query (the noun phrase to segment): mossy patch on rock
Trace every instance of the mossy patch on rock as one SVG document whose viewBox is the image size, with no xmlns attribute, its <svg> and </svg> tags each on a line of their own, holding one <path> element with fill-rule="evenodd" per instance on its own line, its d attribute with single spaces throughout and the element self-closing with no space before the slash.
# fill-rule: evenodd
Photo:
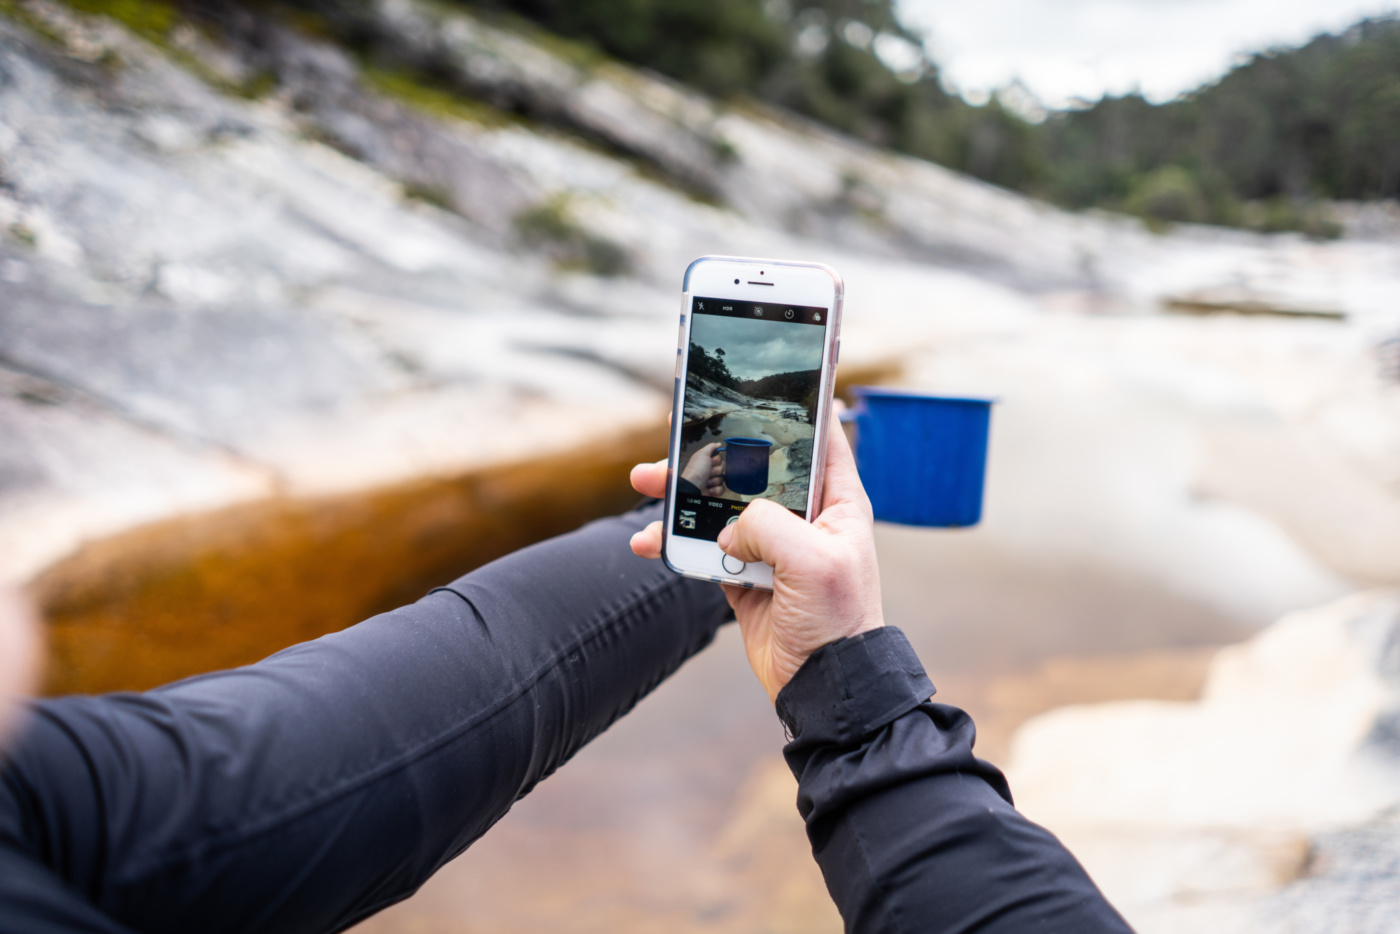
<svg viewBox="0 0 1400 934">
<path fill-rule="evenodd" d="M 612 240 L 588 230 L 576 219 L 573 204 L 574 198 L 568 193 L 560 193 L 521 213 L 516 219 L 517 234 L 525 245 L 546 251 L 560 267 L 584 270 L 600 276 L 620 276 L 631 270 L 632 259 L 626 248 Z"/>
</svg>

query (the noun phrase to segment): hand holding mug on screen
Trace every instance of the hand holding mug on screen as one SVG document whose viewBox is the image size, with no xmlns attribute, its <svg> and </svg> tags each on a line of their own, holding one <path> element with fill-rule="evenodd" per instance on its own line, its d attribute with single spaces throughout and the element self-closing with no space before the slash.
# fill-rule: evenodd
<svg viewBox="0 0 1400 934">
<path fill-rule="evenodd" d="M 718 497 L 724 494 L 724 474 L 721 456 L 721 443 L 715 442 L 704 445 L 696 450 L 689 460 L 681 475 L 682 479 L 692 484 L 701 494 Z"/>
</svg>

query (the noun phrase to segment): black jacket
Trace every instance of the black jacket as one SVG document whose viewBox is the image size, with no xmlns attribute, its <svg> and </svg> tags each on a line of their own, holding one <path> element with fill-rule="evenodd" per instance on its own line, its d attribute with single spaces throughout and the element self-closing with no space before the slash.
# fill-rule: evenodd
<svg viewBox="0 0 1400 934">
<path fill-rule="evenodd" d="M 684 579 L 630 554 L 626 540 L 657 515 L 655 508 L 604 521 L 495 561 L 413 604 L 243 668 L 196 678 L 144 693 L 38 701 L 0 772 L 0 931 L 4 934 L 95 934 L 337 931 L 403 898 L 489 828 L 518 800 L 709 641 L 729 612 L 717 586 Z M 779 710 L 794 739 L 785 752 L 801 784 L 799 804 L 828 885 L 851 931 L 1120 931 L 1126 928 L 1058 841 L 1014 812 L 1001 774 L 971 756 L 972 723 L 958 710 L 926 702 L 932 688 L 900 633 L 892 629 L 831 645 L 815 654 L 779 696 Z"/>
</svg>

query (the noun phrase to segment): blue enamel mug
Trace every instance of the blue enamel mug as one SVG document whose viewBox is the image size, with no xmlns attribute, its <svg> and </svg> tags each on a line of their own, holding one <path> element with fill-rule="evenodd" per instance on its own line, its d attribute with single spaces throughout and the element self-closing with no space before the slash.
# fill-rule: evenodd
<svg viewBox="0 0 1400 934">
<path fill-rule="evenodd" d="M 718 450 L 725 453 L 724 479 L 725 485 L 732 493 L 744 495 L 762 494 L 769 484 L 769 464 L 772 442 L 765 439 L 737 437 L 726 439 Z"/>
<path fill-rule="evenodd" d="M 942 527 L 965 527 L 977 524 L 981 517 L 991 407 L 995 399 L 936 396 L 869 386 L 851 388 L 857 406 L 842 415 L 842 421 L 854 421 L 857 431 L 855 453 L 859 472 L 877 520 L 908 525 Z"/>
</svg>

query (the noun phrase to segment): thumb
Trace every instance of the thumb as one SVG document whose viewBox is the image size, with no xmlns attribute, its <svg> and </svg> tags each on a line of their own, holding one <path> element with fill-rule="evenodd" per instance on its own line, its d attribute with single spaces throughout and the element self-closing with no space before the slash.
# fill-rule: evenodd
<svg viewBox="0 0 1400 934">
<path fill-rule="evenodd" d="M 771 501 L 759 499 L 750 502 L 740 515 L 739 520 L 721 531 L 717 543 L 722 550 L 746 563 L 759 561 L 777 568 L 795 559 L 800 552 L 811 551 L 806 542 L 809 535 L 817 534 L 810 524 L 787 509 Z"/>
</svg>

